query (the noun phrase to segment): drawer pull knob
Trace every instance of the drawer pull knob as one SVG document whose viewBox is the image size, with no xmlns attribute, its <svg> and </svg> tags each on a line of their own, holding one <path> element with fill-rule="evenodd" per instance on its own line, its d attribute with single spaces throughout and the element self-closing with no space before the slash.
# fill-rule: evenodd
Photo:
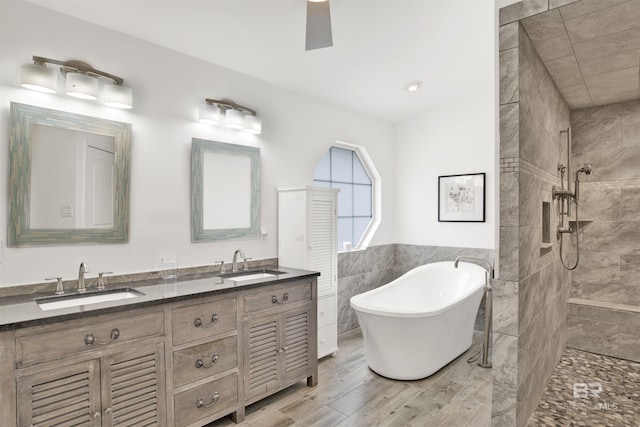
<svg viewBox="0 0 640 427">
<path fill-rule="evenodd" d="M 114 328 L 111 332 L 111 340 L 117 340 L 119 338 L 120 334 L 120 330 L 118 328 Z"/>
<path fill-rule="evenodd" d="M 203 399 L 199 398 L 196 402 L 196 408 L 209 408 L 213 406 L 219 399 L 219 394 L 218 392 L 214 392 L 209 403 L 205 404 Z"/>
<path fill-rule="evenodd" d="M 208 369 L 217 363 L 218 363 L 219 359 L 219 354 L 217 353 L 211 357 L 211 361 L 209 364 L 205 364 L 202 359 L 197 359 L 195 364 L 197 369 L 202 368 Z"/>
<path fill-rule="evenodd" d="M 87 334 L 84 338 L 85 345 L 89 346 L 95 344 L 97 340 L 93 334 Z"/>
<path fill-rule="evenodd" d="M 197 327 L 206 327 L 204 328 L 212 327 L 219 320 L 219 316 L 217 314 L 213 314 L 211 317 L 211 322 L 207 324 L 203 324 L 202 319 L 198 317 L 194 321 L 194 326 Z"/>
<path fill-rule="evenodd" d="M 277 296 L 273 295 L 271 300 L 273 304 L 280 304 L 282 303 L 278 300 Z M 286 301 L 290 298 L 289 297 L 288 293 L 285 293 L 282 298 L 285 302 Z"/>
</svg>

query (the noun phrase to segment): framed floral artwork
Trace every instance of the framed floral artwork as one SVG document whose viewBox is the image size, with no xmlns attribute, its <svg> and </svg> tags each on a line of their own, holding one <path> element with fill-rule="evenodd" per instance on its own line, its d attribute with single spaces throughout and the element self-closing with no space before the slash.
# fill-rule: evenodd
<svg viewBox="0 0 640 427">
<path fill-rule="evenodd" d="M 438 176 L 438 222 L 485 222 L 485 173 L 474 173 L 476 174 Z"/>
</svg>

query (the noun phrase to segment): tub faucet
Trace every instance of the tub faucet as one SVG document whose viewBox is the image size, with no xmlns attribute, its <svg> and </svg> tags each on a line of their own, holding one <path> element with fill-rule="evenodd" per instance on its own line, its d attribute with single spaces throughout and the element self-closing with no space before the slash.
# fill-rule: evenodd
<svg viewBox="0 0 640 427">
<path fill-rule="evenodd" d="M 241 249 L 237 249 L 234 253 L 233 257 L 232 266 L 232 272 L 234 273 L 238 272 L 237 260 L 237 256 L 239 253 L 241 257 L 245 259 L 245 255 Z"/>
<path fill-rule="evenodd" d="M 478 366 L 485 368 L 492 368 L 492 363 L 489 359 L 489 352 L 492 317 L 492 287 L 490 283 L 494 273 L 492 263 L 486 259 L 482 258 L 463 256 L 458 256 L 454 262 L 454 267 L 457 268 L 460 260 L 465 260 L 476 261 L 485 264 L 486 268 L 484 293 L 485 301 L 485 321 L 483 337 L 483 341 L 480 360 L 478 360 Z"/>
<path fill-rule="evenodd" d="M 494 274 L 492 263 L 488 260 L 483 258 L 472 257 L 466 256 L 458 256 L 454 261 L 454 267 L 458 269 L 458 265 L 461 260 L 474 261 L 476 261 L 482 263 L 486 265 L 486 268 L 490 278 L 493 278 Z"/>
<path fill-rule="evenodd" d="M 85 262 L 81 262 L 79 269 L 77 289 L 78 293 L 82 293 L 86 292 L 86 289 L 84 281 L 84 276 L 86 272 L 90 272 L 89 268 L 88 267 Z"/>
</svg>

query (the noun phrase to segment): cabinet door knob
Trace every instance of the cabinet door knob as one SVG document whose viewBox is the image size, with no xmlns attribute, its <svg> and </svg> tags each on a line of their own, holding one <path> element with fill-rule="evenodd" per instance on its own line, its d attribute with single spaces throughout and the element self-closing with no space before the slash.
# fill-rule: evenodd
<svg viewBox="0 0 640 427">
<path fill-rule="evenodd" d="M 95 344 L 97 340 L 93 334 L 87 334 L 84 338 L 85 345 L 89 346 Z"/>
<path fill-rule="evenodd" d="M 112 414 L 113 410 L 110 406 L 109 408 L 106 408 L 104 412 L 105 412 L 105 416 L 106 414 L 107 416 Z"/>
<path fill-rule="evenodd" d="M 93 418 L 95 419 L 99 419 L 101 416 L 100 412 L 96 412 L 93 414 Z"/>
<path fill-rule="evenodd" d="M 120 330 L 118 328 L 114 328 L 111 332 L 111 340 L 117 340 L 119 338 L 120 334 Z"/>
</svg>

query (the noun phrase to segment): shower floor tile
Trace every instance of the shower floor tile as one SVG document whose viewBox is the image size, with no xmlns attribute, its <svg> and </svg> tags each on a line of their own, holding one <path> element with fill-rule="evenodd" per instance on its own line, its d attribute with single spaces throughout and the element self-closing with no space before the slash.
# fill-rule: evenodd
<svg viewBox="0 0 640 427">
<path fill-rule="evenodd" d="M 536 409 L 529 419 L 528 427 L 548 426 L 553 427 L 578 426 L 637 426 L 640 422 L 640 363 L 604 356 L 567 348 L 554 372 Z"/>
</svg>

